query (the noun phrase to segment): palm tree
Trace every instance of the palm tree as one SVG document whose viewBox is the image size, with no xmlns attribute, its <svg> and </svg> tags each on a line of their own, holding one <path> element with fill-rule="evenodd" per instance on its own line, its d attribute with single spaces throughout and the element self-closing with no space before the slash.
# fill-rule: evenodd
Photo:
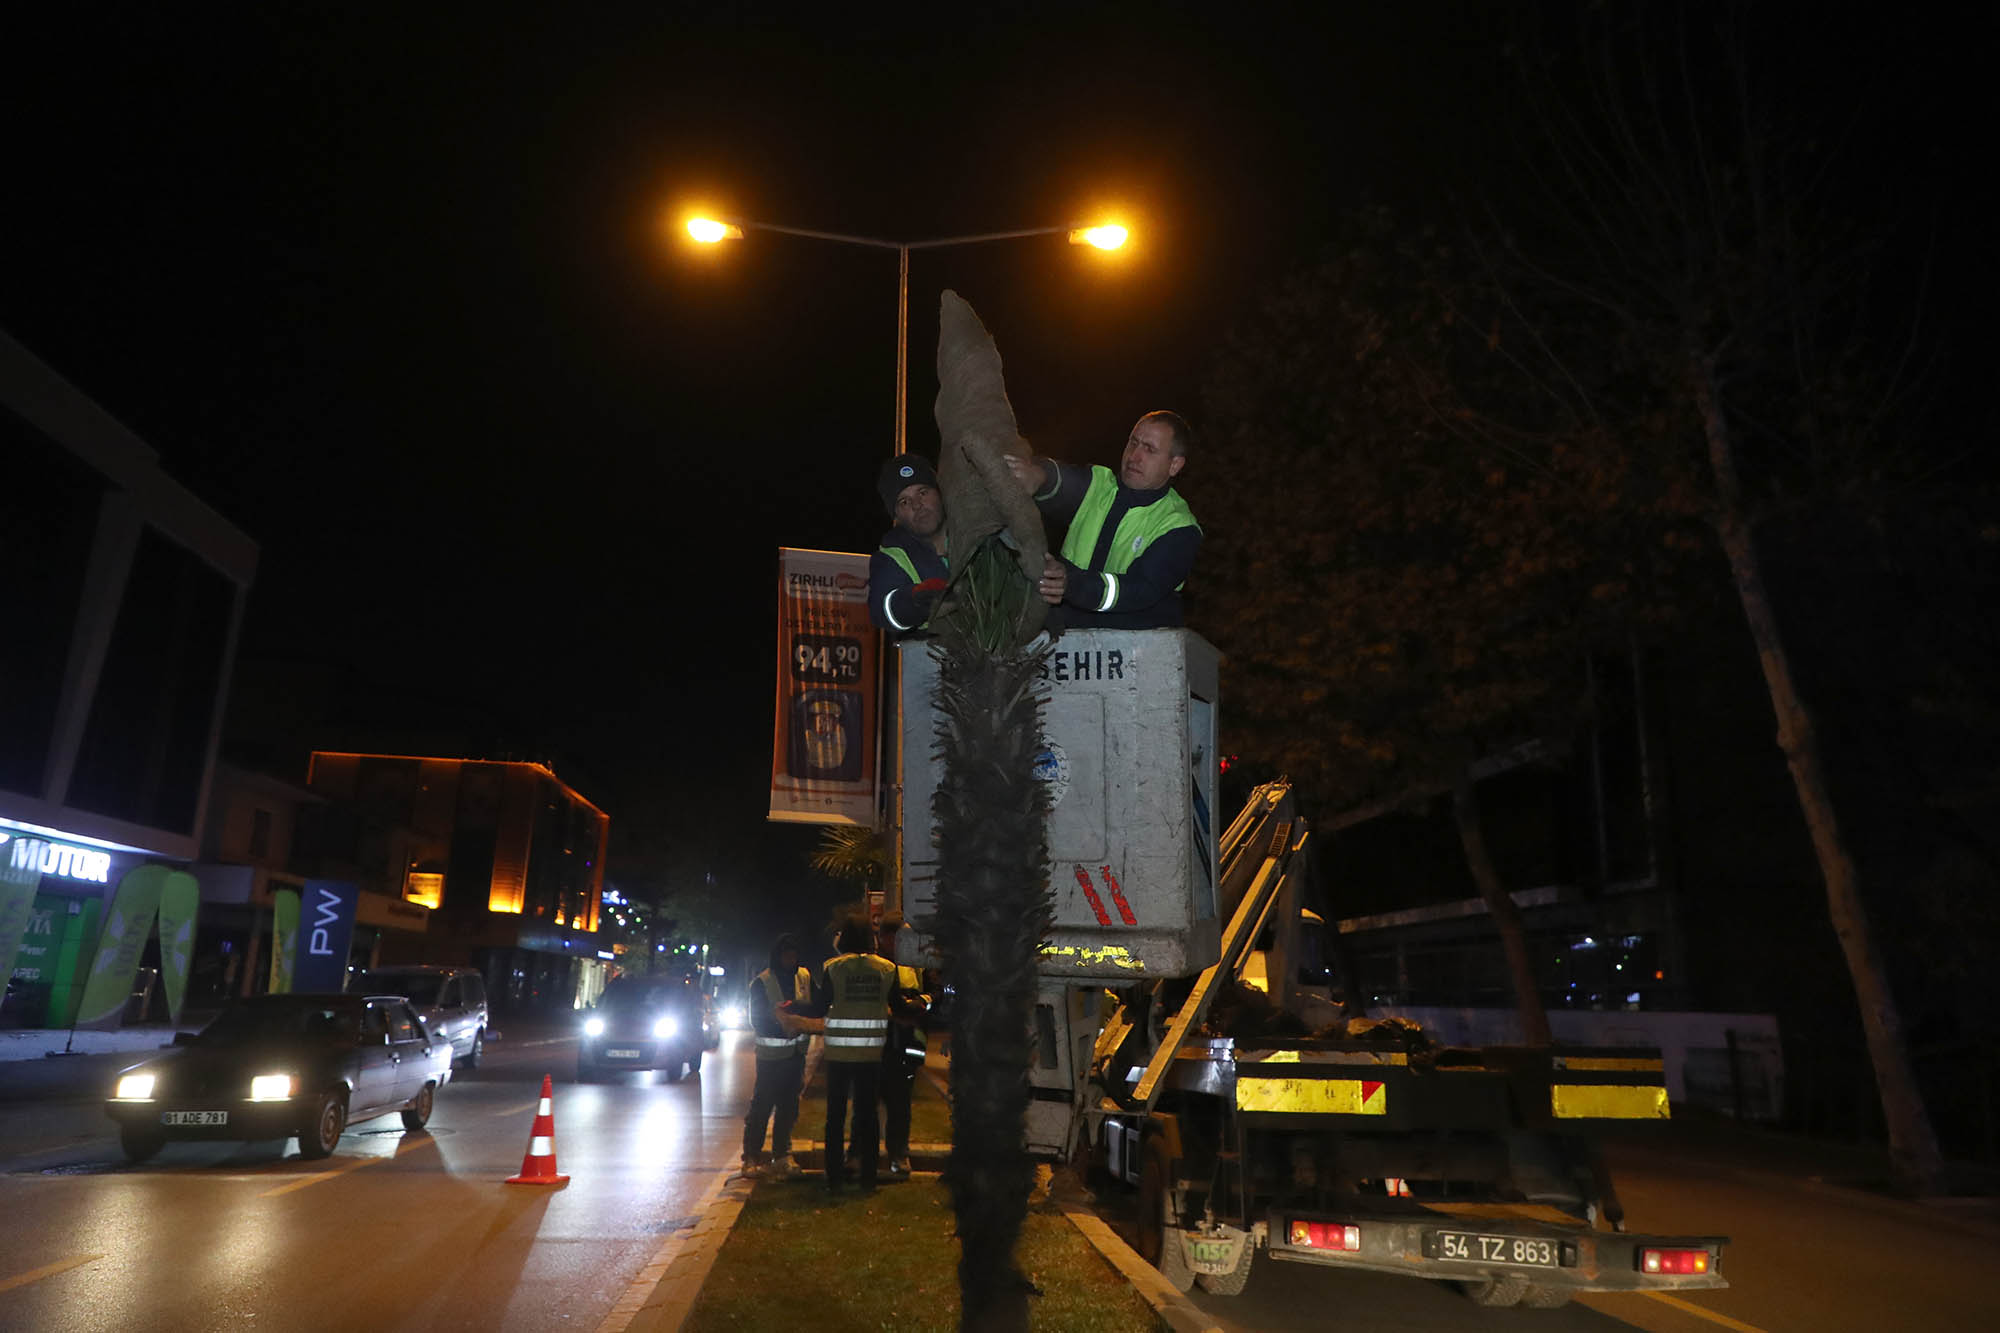
<svg viewBox="0 0 2000 1333">
<path fill-rule="evenodd" d="M 888 841 L 882 831 L 862 826 L 828 826 L 823 829 L 820 840 L 808 859 L 811 868 L 836 880 L 857 881 L 868 887 L 891 888 L 899 877 Z"/>
<path fill-rule="evenodd" d="M 961 1329 L 983 1333 L 1027 1329 L 1030 1284 L 1013 1259 L 1035 1173 L 1024 1140 L 1038 955 L 1053 918 L 1046 855 L 1046 795 L 1032 771 L 1041 736 L 1044 606 L 1034 592 L 1047 548 L 1038 513 L 999 457 L 1003 451 L 1024 451 L 1004 389 L 998 350 L 971 307 L 949 290 L 942 297 L 937 414 L 941 437 L 940 478 L 956 560 L 952 585 L 932 622 L 940 671 L 935 700 L 942 774 L 935 796 L 936 911 L 927 926 L 957 997 L 951 1016 L 953 1147 L 947 1171 L 960 1243 Z"/>
</svg>

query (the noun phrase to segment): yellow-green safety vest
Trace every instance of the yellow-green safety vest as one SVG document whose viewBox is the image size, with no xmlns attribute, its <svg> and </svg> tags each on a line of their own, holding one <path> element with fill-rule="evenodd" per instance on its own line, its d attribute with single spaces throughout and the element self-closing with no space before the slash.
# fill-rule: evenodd
<svg viewBox="0 0 2000 1333">
<path fill-rule="evenodd" d="M 832 998 L 825 1019 L 824 1039 L 826 1059 L 846 1063 L 867 1063 L 879 1060 L 889 1029 L 888 1001 L 897 977 L 896 965 L 871 953 L 842 954 L 826 962 L 825 971 Z"/>
<path fill-rule="evenodd" d="M 755 1054 L 758 1059 L 778 1060 L 804 1053 L 810 1041 L 810 1033 L 801 1033 L 790 1037 L 768 1037 L 757 1033 L 755 1040 Z M 785 998 L 773 973 L 767 968 L 755 979 L 764 987 L 774 1013 Z M 797 971 L 793 994 L 795 998 L 808 996 L 810 992 L 810 972 L 801 966 Z"/>
<path fill-rule="evenodd" d="M 1106 576 L 1105 605 L 1096 609 L 1109 610 L 1116 602 L 1118 577 L 1160 536 L 1183 527 L 1200 527 L 1188 505 L 1174 490 L 1170 489 L 1151 504 L 1129 508 L 1120 520 L 1107 553 L 1105 567 L 1092 571 Z M 1090 483 L 1066 534 L 1061 553 L 1072 564 L 1087 569 L 1100 540 L 1102 526 L 1120 489 L 1115 474 L 1103 466 L 1093 466 Z"/>
</svg>

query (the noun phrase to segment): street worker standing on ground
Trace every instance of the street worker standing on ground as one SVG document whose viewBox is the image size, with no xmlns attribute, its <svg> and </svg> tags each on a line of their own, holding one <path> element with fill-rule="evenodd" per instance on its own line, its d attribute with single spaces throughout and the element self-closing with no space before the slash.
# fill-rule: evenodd
<svg viewBox="0 0 2000 1333">
<path fill-rule="evenodd" d="M 1073 628 L 1156 628 L 1183 624 L 1182 588 L 1194 564 L 1203 535 L 1188 505 L 1169 484 L 1185 466 L 1193 441 L 1187 422 L 1173 411 L 1153 411 L 1140 418 L 1131 431 L 1116 472 L 1101 466 L 1085 468 L 1037 457 L 1005 456 L 1011 472 L 1029 489 L 1046 520 L 1069 521 L 1059 560 L 1039 588 L 1046 601 L 1053 591 L 1061 600 L 1060 623 Z"/>
<path fill-rule="evenodd" d="M 811 1007 L 811 974 L 799 964 L 799 946 L 794 935 L 780 935 L 770 954 L 769 967 L 751 980 L 747 1006 L 755 1043 L 755 1081 L 751 1105 L 744 1122 L 742 1171 L 747 1175 L 767 1174 L 780 1179 L 801 1174 L 792 1154 L 791 1135 L 799 1110 L 809 1033 L 788 1031 L 784 1018 L 786 1007 Z M 772 1155 L 766 1167 L 763 1151 L 767 1121 L 771 1122 Z"/>
<path fill-rule="evenodd" d="M 881 1058 L 881 1098 L 884 1109 L 883 1132 L 886 1163 L 883 1171 L 892 1182 L 910 1178 L 909 1146 L 913 1084 L 924 1065 L 927 1037 L 924 1026 L 931 1000 L 918 969 L 897 965 L 897 991 L 891 1000 L 891 1022 Z M 893 963 L 895 937 L 904 924 L 899 912 L 885 915 L 877 929 L 877 955 Z"/>
<path fill-rule="evenodd" d="M 846 1184 L 844 1137 L 849 1101 L 853 1103 L 853 1140 L 858 1150 L 858 1182 L 864 1193 L 876 1188 L 879 1160 L 877 1109 L 883 1045 L 888 1035 L 891 1001 L 896 988 L 896 965 L 872 953 L 873 935 L 865 920 L 851 920 L 842 927 L 835 944 L 841 952 L 826 962 L 815 1000 L 824 1005 L 824 1067 L 826 1079 L 826 1119 L 824 1153 L 827 1190 L 838 1191 Z"/>
<path fill-rule="evenodd" d="M 878 490 L 894 524 L 870 558 L 869 610 L 873 624 L 892 633 L 907 633 L 923 628 L 948 582 L 949 570 L 943 501 L 931 463 L 916 454 L 901 454 L 886 461 L 878 477 Z"/>
</svg>

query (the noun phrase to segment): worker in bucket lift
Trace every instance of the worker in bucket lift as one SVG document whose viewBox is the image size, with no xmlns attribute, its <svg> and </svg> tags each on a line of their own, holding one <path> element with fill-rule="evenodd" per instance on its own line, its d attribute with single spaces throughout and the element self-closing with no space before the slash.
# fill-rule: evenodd
<svg viewBox="0 0 2000 1333">
<path fill-rule="evenodd" d="M 1181 474 L 1193 445 L 1188 422 L 1172 411 L 1154 411 L 1142 416 L 1131 430 L 1116 471 L 1100 466 L 1086 468 L 1028 455 L 1004 455 L 1010 471 L 1030 492 L 1046 520 L 1069 522 L 1059 559 L 1062 579 L 1044 578 L 1041 591 L 1047 601 L 1052 583 L 1059 583 L 1060 611 L 1050 617 L 1071 628 L 1152 628 L 1181 626 L 1184 614 L 1182 590 L 1199 550 L 1202 534 L 1190 508 L 1169 483 Z"/>
<path fill-rule="evenodd" d="M 791 1153 L 791 1134 L 798 1115 L 810 1032 L 800 1022 L 786 1022 L 791 1009 L 811 1006 L 811 973 L 799 964 L 799 945 L 794 935 L 780 935 L 770 953 L 769 966 L 750 981 L 747 1007 L 755 1043 L 755 1080 L 750 1108 L 744 1120 L 742 1170 L 744 1175 L 792 1178 L 802 1174 Z M 763 1153 L 767 1120 L 770 1124 L 772 1156 L 767 1160 Z"/>
<path fill-rule="evenodd" d="M 878 474 L 878 492 L 894 524 L 869 559 L 869 610 L 873 624 L 892 633 L 907 633 L 923 628 L 949 580 L 949 565 L 944 508 L 934 469 L 928 461 L 915 454 L 900 454 L 886 461 Z"/>
<path fill-rule="evenodd" d="M 894 524 L 869 559 L 869 610 L 873 624 L 894 634 L 909 634 L 924 628 L 947 586 L 950 572 L 944 505 L 934 469 L 928 461 L 915 454 L 900 454 L 886 461 L 878 474 L 878 492 Z M 1060 561 L 1052 555 L 1046 558 L 1039 593 L 1052 606 L 1062 601 L 1064 572 Z"/>
</svg>

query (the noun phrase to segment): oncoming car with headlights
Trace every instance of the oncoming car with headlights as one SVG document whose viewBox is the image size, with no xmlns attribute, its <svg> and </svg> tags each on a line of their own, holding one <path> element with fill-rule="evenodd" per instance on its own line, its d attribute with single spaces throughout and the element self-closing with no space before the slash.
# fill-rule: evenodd
<svg viewBox="0 0 2000 1333">
<path fill-rule="evenodd" d="M 702 995 L 691 983 L 677 979 L 625 978 L 612 982 L 595 1006 L 583 1014 L 578 1054 L 578 1081 L 585 1082 L 614 1071 L 660 1069 L 672 1082 L 700 1069 L 705 1045 Z"/>
<path fill-rule="evenodd" d="M 451 1045 L 428 1032 L 408 1001 L 400 997 L 335 994 L 274 994 L 235 1001 L 197 1035 L 181 1034 L 170 1051 L 121 1072 L 105 1108 L 119 1126 L 123 1151 L 134 1162 L 149 1158 L 171 1139 L 261 1140 L 297 1136 L 302 1158 L 328 1157 L 349 1123 L 400 1111 L 406 1129 L 423 1129 L 431 1114 L 435 1092 L 451 1076 Z"/>
</svg>

